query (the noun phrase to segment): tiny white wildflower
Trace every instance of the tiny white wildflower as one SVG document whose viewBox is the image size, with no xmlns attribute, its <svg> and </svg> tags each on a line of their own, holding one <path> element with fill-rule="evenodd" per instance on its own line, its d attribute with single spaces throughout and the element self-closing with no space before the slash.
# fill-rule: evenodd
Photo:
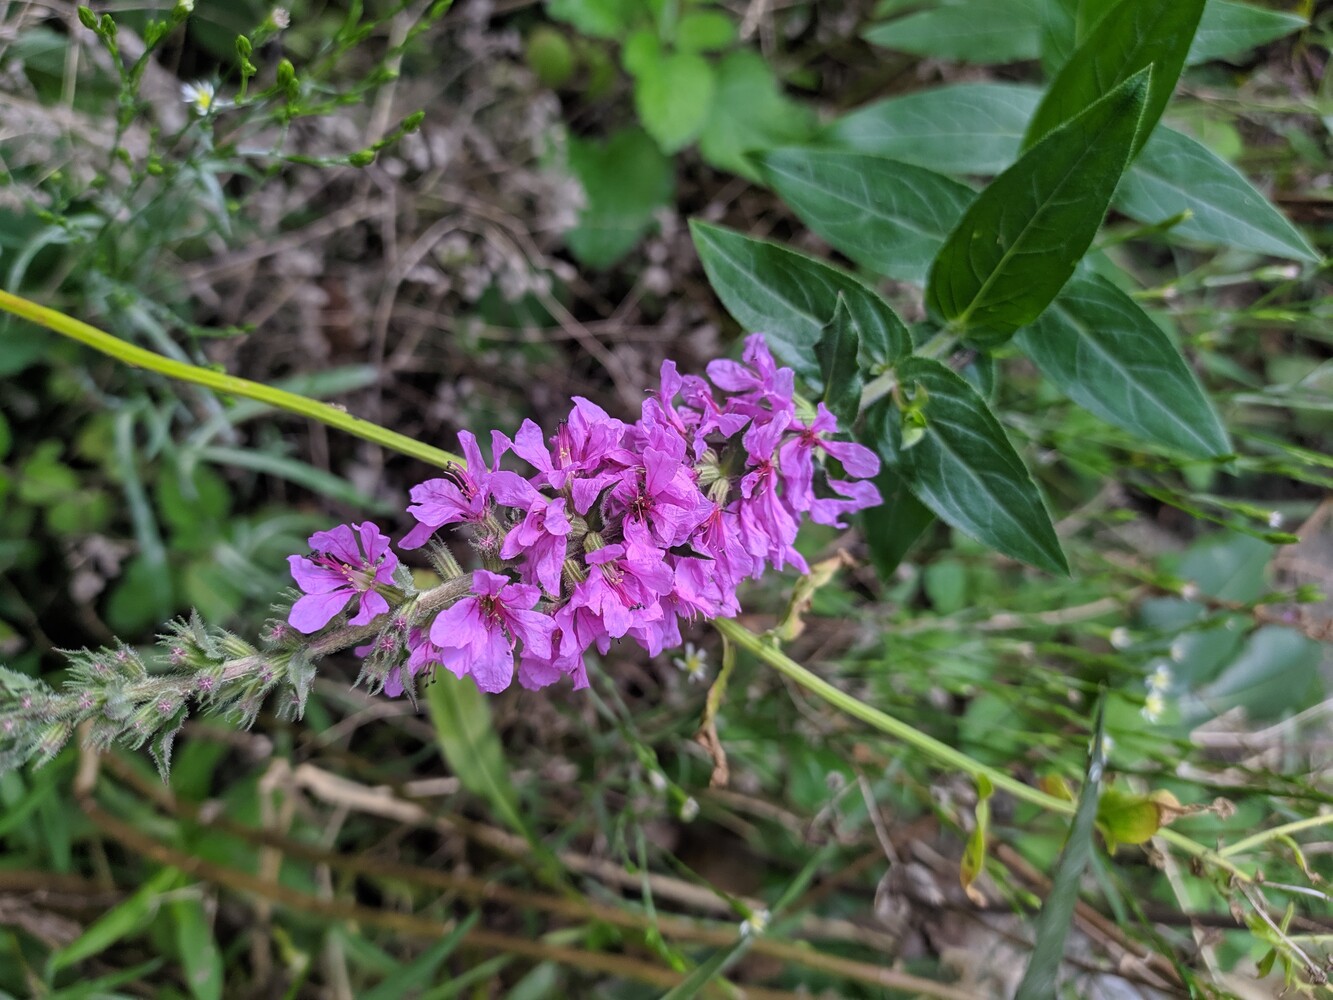
<svg viewBox="0 0 1333 1000">
<path fill-rule="evenodd" d="M 707 658 L 706 651 L 695 647 L 693 643 L 686 643 L 683 650 L 683 655 L 672 659 L 673 664 L 686 675 L 691 682 L 700 682 L 706 679 L 707 673 Z"/>
<path fill-rule="evenodd" d="M 269 20 L 277 30 L 284 30 L 290 26 L 290 14 L 288 10 L 282 7 L 275 7 L 270 14 Z"/>
<path fill-rule="evenodd" d="M 1102 742 L 1104 755 L 1109 755 L 1114 749 L 1115 745 L 1115 741 L 1112 735 L 1108 733 L 1103 735 Z"/>
<path fill-rule="evenodd" d="M 1113 629 L 1108 640 L 1114 649 L 1126 649 L 1132 642 L 1132 637 L 1130 631 L 1126 628 L 1122 626 Z"/>
<path fill-rule="evenodd" d="M 1166 699 L 1160 691 L 1152 690 L 1146 696 L 1141 713 L 1142 717 L 1150 723 L 1157 723 L 1166 709 Z"/>
<path fill-rule="evenodd" d="M 1168 653 L 1170 660 L 1175 663 L 1181 663 L 1184 659 L 1187 652 L 1187 645 L 1184 639 L 1176 639 L 1169 646 Z"/>
<path fill-rule="evenodd" d="M 654 769 L 648 771 L 648 782 L 653 789 L 659 792 L 664 791 L 667 787 L 667 780 L 664 774 L 658 770 Z"/>
<path fill-rule="evenodd" d="M 747 919 L 741 922 L 739 930 L 742 937 L 761 934 L 767 929 L 771 914 L 766 908 L 760 910 L 752 911 Z"/>
<path fill-rule="evenodd" d="M 214 84 L 208 81 L 198 81 L 182 84 L 180 89 L 182 100 L 187 104 L 191 105 L 195 112 L 202 116 L 207 114 L 210 109 L 214 107 L 216 94 Z"/>
<path fill-rule="evenodd" d="M 1277 529 L 1283 524 L 1284 520 L 1283 514 L 1279 511 L 1274 510 L 1269 513 L 1267 520 L 1267 524 L 1270 529 Z"/>
<path fill-rule="evenodd" d="M 1201 592 L 1197 584 L 1189 582 L 1181 587 L 1180 596 L 1187 600 L 1195 600 L 1200 596 Z"/>
<path fill-rule="evenodd" d="M 685 822 L 691 822 L 699 815 L 699 806 L 696 799 L 692 797 L 688 797 L 681 803 L 678 814 L 680 819 Z"/>
<path fill-rule="evenodd" d="M 1173 675 L 1170 666 L 1165 663 L 1159 663 L 1146 678 L 1146 685 L 1150 692 L 1162 693 L 1169 689 L 1173 681 Z"/>
</svg>

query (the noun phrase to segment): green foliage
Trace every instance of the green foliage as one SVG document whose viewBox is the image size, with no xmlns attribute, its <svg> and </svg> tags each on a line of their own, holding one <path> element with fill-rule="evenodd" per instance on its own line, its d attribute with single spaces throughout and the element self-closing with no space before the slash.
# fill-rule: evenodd
<svg viewBox="0 0 1333 1000">
<path fill-rule="evenodd" d="M 1066 560 L 1044 504 L 1021 459 L 983 399 L 962 378 L 932 358 L 911 357 L 895 368 L 903 401 L 881 400 L 866 414 L 873 438 L 888 465 L 900 475 L 917 497 L 939 517 L 999 551 L 1052 572 L 1067 573 Z"/>
<path fill-rule="evenodd" d="M 738 233 L 697 221 L 690 223 L 695 244 L 711 283 L 733 316 L 748 330 L 764 332 L 775 355 L 813 383 L 818 384 L 819 367 L 814 348 L 841 299 L 860 332 L 861 360 L 869 367 L 907 354 L 909 338 L 905 327 L 884 300 L 853 275 L 771 242 L 750 239 Z"/>
<path fill-rule="evenodd" d="M 1068 397 L 1109 422 L 1158 445 L 1201 458 L 1222 457 L 1232 450 L 1225 430 L 1195 377 L 1162 327 L 1129 296 L 1103 277 L 1091 275 L 1074 277 L 1038 320 L 1020 331 L 1015 342 Z"/>
<path fill-rule="evenodd" d="M 1092 243 L 1127 162 L 1128 151 L 1140 129 L 1141 117 L 1150 87 L 1151 70 L 1143 70 L 1050 133 L 999 176 L 972 203 L 935 258 L 927 285 L 927 303 L 933 312 L 975 342 L 995 346 L 1038 317 L 1064 285 Z"/>
<path fill-rule="evenodd" d="M 569 166 L 583 187 L 587 199 L 577 226 L 566 235 L 570 249 L 584 265 L 600 269 L 610 267 L 630 252 L 652 225 L 654 212 L 670 202 L 674 180 L 670 162 L 644 131 L 628 129 L 617 133 L 604 142 L 570 140 Z"/>
</svg>

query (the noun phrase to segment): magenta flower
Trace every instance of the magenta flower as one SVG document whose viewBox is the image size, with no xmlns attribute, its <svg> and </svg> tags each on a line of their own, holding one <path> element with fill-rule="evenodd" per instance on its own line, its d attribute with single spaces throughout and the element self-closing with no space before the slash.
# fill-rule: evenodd
<svg viewBox="0 0 1333 1000">
<path fill-rule="evenodd" d="M 520 639 L 532 656 L 549 658 L 551 654 L 551 637 L 556 624 L 551 617 L 531 609 L 540 597 L 540 589 L 531 585 L 510 582 L 507 577 L 483 569 L 473 572 L 473 594 L 440 612 L 430 627 L 429 639 L 439 649 L 445 665 L 457 676 L 471 675 L 481 690 L 494 693 L 506 689 L 513 678 L 515 645 Z"/>
<path fill-rule="evenodd" d="M 406 670 L 413 677 L 442 663 L 442 651 L 430 641 L 426 634 L 420 629 L 412 629 L 408 638 L 407 645 L 409 656 L 406 663 L 393 667 L 385 679 L 383 688 L 384 694 L 390 697 L 400 697 L 404 692 L 404 685 L 402 679 L 402 671 Z"/>
<path fill-rule="evenodd" d="M 389 548 L 390 539 L 369 521 L 354 525 L 340 525 L 328 531 L 316 532 L 307 540 L 314 553 L 310 557 L 290 556 L 288 561 L 293 578 L 305 595 L 296 601 L 289 614 L 289 624 L 306 635 L 316 632 L 325 626 L 355 598 L 359 597 L 359 609 L 349 624 L 364 625 L 389 609 L 386 599 L 376 588 L 380 586 L 391 586 L 398 559 Z"/>
<path fill-rule="evenodd" d="M 547 498 L 528 482 L 516 474 L 502 471 L 492 476 L 491 487 L 493 496 L 502 505 L 526 512 L 524 520 L 509 531 L 500 550 L 500 558 L 513 559 L 521 555 L 525 558 L 525 568 L 530 569 L 547 593 L 557 597 L 561 591 L 561 575 L 572 528 L 565 511 L 564 497 L 553 499 Z"/>
<path fill-rule="evenodd" d="M 728 401 L 728 407 L 731 412 L 741 413 L 759 420 L 767 419 L 768 413 L 780 413 L 791 409 L 794 392 L 794 374 L 791 368 L 777 366 L 761 334 L 753 334 L 746 339 L 741 363 L 725 359 L 714 360 L 707 365 L 708 376 L 716 386 L 726 391 L 738 394 Z"/>
<path fill-rule="evenodd" d="M 419 548 L 442 526 L 461 522 L 478 523 L 484 519 L 489 505 L 489 482 L 502 456 L 512 445 L 506 436 L 497 431 L 492 431 L 493 466 L 489 470 L 482 458 L 475 436 L 467 431 L 459 431 L 458 438 L 466 460 L 466 466 L 452 465 L 445 470 L 445 478 L 428 480 L 412 488 L 410 494 L 413 503 L 407 510 L 419 523 L 398 543 L 405 549 Z"/>
<path fill-rule="evenodd" d="M 561 653 L 567 656 L 575 647 L 581 652 L 596 643 L 605 652 L 609 638 L 621 638 L 635 625 L 654 619 L 662 614 L 659 599 L 672 590 L 672 575 L 659 550 L 612 544 L 587 554 L 588 578 L 576 586 L 569 602 L 563 610 L 573 615 L 565 627 Z"/>
<path fill-rule="evenodd" d="M 644 433 L 646 440 L 640 451 L 624 451 L 619 459 L 627 464 L 618 484 L 610 492 L 610 498 L 624 514 L 622 530 L 625 538 L 640 546 L 669 548 L 684 542 L 711 511 L 712 506 L 698 489 L 691 468 L 684 463 L 684 441 L 663 427 L 653 427 Z"/>
<path fill-rule="evenodd" d="M 605 459 L 620 443 L 625 428 L 622 422 L 611 417 L 600 407 L 581 397 L 573 397 L 574 407 L 568 419 L 549 440 L 555 451 L 548 448 L 540 428 L 530 420 L 524 422 L 513 443 L 513 451 L 539 471 L 533 482 L 570 494 L 577 514 L 586 514 L 601 493 L 615 478 L 614 473 L 602 469 Z"/>
<path fill-rule="evenodd" d="M 825 524 L 836 524 L 837 515 L 833 515 L 833 520 L 826 520 L 832 509 L 816 500 L 813 488 L 814 476 L 814 453 L 821 450 L 839 461 L 849 476 L 859 479 L 873 478 L 879 471 L 880 461 L 870 449 L 852 442 L 826 440 L 822 435 L 837 433 L 837 421 L 821 401 L 817 406 L 816 416 L 809 426 L 796 425 L 797 433 L 782 444 L 778 451 L 786 502 L 795 511 L 812 511 L 812 519 Z M 869 493 L 859 487 L 855 494 L 843 493 L 868 501 L 860 506 L 871 506 L 879 502 L 878 493 L 871 484 L 860 484 L 871 488 Z M 838 508 L 843 512 L 861 507 Z M 820 516 L 813 513 L 814 509 L 820 510 Z M 872 492 L 875 500 L 868 500 Z"/>
</svg>

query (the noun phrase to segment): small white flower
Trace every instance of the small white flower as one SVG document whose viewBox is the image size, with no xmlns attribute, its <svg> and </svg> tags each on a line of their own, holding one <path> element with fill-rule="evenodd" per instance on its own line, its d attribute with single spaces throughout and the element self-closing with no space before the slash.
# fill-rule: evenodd
<svg viewBox="0 0 1333 1000">
<path fill-rule="evenodd" d="M 1141 714 L 1144 719 L 1150 723 L 1157 723 L 1166 709 L 1166 699 L 1160 691 L 1150 690 L 1145 699 Z"/>
<path fill-rule="evenodd" d="M 667 788 L 667 780 L 664 774 L 658 770 L 654 769 L 648 771 L 648 781 L 650 785 L 655 791 L 662 792 Z"/>
<path fill-rule="evenodd" d="M 1184 639 L 1175 639 L 1169 647 L 1168 654 L 1171 661 L 1175 663 L 1179 663 L 1183 661 L 1187 652 L 1187 646 Z"/>
<path fill-rule="evenodd" d="M 269 20 L 277 30 L 284 30 L 290 26 L 290 14 L 288 10 L 282 7 L 275 7 L 269 16 Z"/>
<path fill-rule="evenodd" d="M 693 643 L 685 643 L 683 655 L 672 659 L 673 664 L 686 675 L 691 682 L 701 682 L 707 678 L 707 658 L 706 651 L 696 648 Z"/>
<path fill-rule="evenodd" d="M 1170 666 L 1165 663 L 1159 663 L 1146 678 L 1146 686 L 1150 692 L 1162 693 L 1169 689 L 1173 681 L 1173 676 Z"/>
<path fill-rule="evenodd" d="M 1126 649 L 1132 642 L 1132 637 L 1130 631 L 1126 628 L 1122 626 L 1113 629 L 1108 640 L 1114 649 Z"/>
<path fill-rule="evenodd" d="M 1181 587 L 1180 596 L 1187 600 L 1195 600 L 1200 596 L 1201 592 L 1197 584 L 1192 582 L 1188 582 Z"/>
<path fill-rule="evenodd" d="M 766 908 L 761 910 L 752 911 L 747 919 L 741 922 L 739 930 L 742 937 L 761 934 L 767 929 L 771 914 Z"/>
<path fill-rule="evenodd" d="M 206 115 L 215 105 L 215 99 L 216 91 L 213 83 L 208 81 L 198 81 L 182 84 L 180 89 L 182 100 L 187 104 L 191 105 L 194 111 L 201 116 Z"/>
<path fill-rule="evenodd" d="M 1283 524 L 1284 520 L 1283 514 L 1279 511 L 1274 510 L 1269 513 L 1267 520 L 1267 524 L 1270 529 L 1277 529 Z"/>
<path fill-rule="evenodd" d="M 678 814 L 680 819 L 685 822 L 691 822 L 699 815 L 699 806 L 696 799 L 692 797 L 688 797 L 681 803 Z"/>
</svg>

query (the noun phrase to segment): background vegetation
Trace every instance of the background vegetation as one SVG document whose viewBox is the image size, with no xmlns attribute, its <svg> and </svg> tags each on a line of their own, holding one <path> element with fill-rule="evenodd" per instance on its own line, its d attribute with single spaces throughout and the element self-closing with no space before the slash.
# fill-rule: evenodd
<svg viewBox="0 0 1333 1000">
<path fill-rule="evenodd" d="M 746 315 L 717 264 L 737 239 L 768 238 L 858 273 L 915 326 L 924 319 L 927 268 L 981 181 L 1013 163 L 1041 92 L 1108 5 L 1088 0 L 845 3 L 559 0 L 537 3 L 294 3 L 289 10 L 202 0 L 191 6 L 11 4 L 0 15 L 0 283 L 163 354 L 297 390 L 444 448 L 458 429 L 554 423 L 577 393 L 630 415 L 666 356 L 696 372 L 758 322 L 789 323 L 792 310 L 770 297 Z M 718 635 L 701 627 L 682 665 L 619 648 L 593 668 L 593 688 L 479 698 L 467 687 L 432 688 L 430 714 L 351 690 L 356 664 L 326 662 L 300 723 L 267 714 L 242 734 L 207 716 L 186 724 L 167 787 L 142 753 L 63 750 L 48 766 L 0 775 L 0 989 L 13 996 L 675 996 L 1012 996 L 1070 819 L 1044 812 L 844 715 L 740 649 L 724 683 Z M 984 763 L 1058 795 L 1083 783 L 1098 690 L 1105 689 L 1106 812 L 1055 989 L 1068 996 L 1270 996 L 1279 988 L 1316 993 L 1332 936 L 1328 709 L 1331 529 L 1329 289 L 1330 11 L 1210 1 L 1160 128 L 1122 181 L 1082 282 L 1108 281 L 1176 342 L 1222 418 L 1174 426 L 1146 401 L 1081 399 L 1027 332 L 990 354 L 953 359 L 986 395 L 1048 501 L 1071 576 L 1036 571 L 931 518 L 890 480 L 887 511 L 849 535 L 803 534 L 813 579 L 771 578 L 747 593 L 745 624 L 760 632 L 781 623 L 786 653 L 849 693 Z M 406 489 L 430 470 L 321 425 L 132 370 L 14 319 L 0 328 L 0 652 L 12 670 L 59 681 L 68 647 L 151 643 L 162 622 L 195 607 L 211 622 L 256 635 L 309 531 L 371 514 L 402 528 Z M 1216 866 L 1191 870 L 1158 839 L 1162 820 L 1263 879 L 1238 885 Z M 855 183 L 829 188 L 835 166 L 878 181 L 858 206 Z M 1042 318 L 1078 327 L 1078 305 Z"/>
</svg>

